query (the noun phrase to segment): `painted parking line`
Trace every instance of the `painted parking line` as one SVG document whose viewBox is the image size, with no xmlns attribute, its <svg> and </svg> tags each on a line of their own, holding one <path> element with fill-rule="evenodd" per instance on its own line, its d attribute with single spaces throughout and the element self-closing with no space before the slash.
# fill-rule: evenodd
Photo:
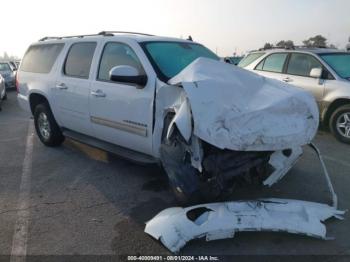
<svg viewBox="0 0 350 262">
<path fill-rule="evenodd" d="M 31 173 L 32 169 L 32 156 L 34 140 L 34 126 L 33 121 L 30 121 L 28 127 L 26 143 L 25 152 L 22 168 L 22 172 L 19 195 L 18 199 L 17 208 L 17 218 L 14 230 L 14 235 L 13 235 L 11 255 L 10 261 L 13 262 L 21 261 L 25 261 L 27 249 L 28 226 L 30 214 L 29 206 L 30 204 Z"/>
</svg>

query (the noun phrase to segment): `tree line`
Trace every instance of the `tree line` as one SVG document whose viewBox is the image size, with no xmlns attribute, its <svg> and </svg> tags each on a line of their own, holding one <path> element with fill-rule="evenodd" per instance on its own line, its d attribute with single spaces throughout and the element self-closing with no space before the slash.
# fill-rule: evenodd
<svg viewBox="0 0 350 262">
<path fill-rule="evenodd" d="M 336 48 L 336 46 L 332 44 L 328 44 L 327 42 L 327 38 L 321 35 L 317 35 L 315 36 L 310 38 L 303 41 L 302 42 L 304 47 L 315 47 L 332 48 Z M 280 48 L 284 48 L 291 49 L 295 47 L 295 45 L 293 41 L 291 40 L 282 40 L 278 42 L 275 45 L 270 43 L 265 43 L 263 49 L 270 49 L 276 47 Z"/>
<path fill-rule="evenodd" d="M 2 56 L 0 54 L 0 60 L 18 60 L 18 57 L 16 56 L 10 55 L 6 52 L 4 52 Z"/>
</svg>

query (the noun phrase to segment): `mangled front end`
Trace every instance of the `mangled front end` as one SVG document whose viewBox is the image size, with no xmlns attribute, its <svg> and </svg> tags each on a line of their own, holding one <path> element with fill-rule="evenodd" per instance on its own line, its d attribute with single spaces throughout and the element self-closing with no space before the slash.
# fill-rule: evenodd
<svg viewBox="0 0 350 262">
<path fill-rule="evenodd" d="M 313 97 L 300 89 L 281 82 L 259 76 L 251 72 L 209 59 L 199 58 L 187 67 L 183 71 L 157 90 L 156 110 L 158 122 L 157 126 L 163 127 L 160 144 L 160 157 L 176 194 L 184 200 L 191 200 L 198 201 L 197 197 L 211 199 L 231 189 L 234 184 L 244 182 L 262 182 L 266 185 L 271 185 L 283 177 L 294 164 L 302 154 L 301 146 L 310 143 L 317 130 L 318 124 L 318 109 Z"/>
</svg>

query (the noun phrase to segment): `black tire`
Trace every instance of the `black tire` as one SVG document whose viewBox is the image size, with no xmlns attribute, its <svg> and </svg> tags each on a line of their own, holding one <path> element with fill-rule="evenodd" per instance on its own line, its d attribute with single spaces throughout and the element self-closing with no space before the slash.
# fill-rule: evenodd
<svg viewBox="0 0 350 262">
<path fill-rule="evenodd" d="M 5 94 L 2 100 L 7 100 L 7 93 L 5 89 Z"/>
<path fill-rule="evenodd" d="M 338 141 L 345 143 L 350 144 L 350 137 L 346 137 L 345 134 L 345 128 L 340 128 L 341 132 L 340 132 L 338 127 L 337 129 L 337 123 L 343 119 L 345 113 L 347 113 L 350 117 L 350 105 L 345 105 L 336 109 L 332 114 L 330 118 L 329 125 L 330 129 L 332 133 Z M 350 122 L 349 122 L 345 125 L 348 126 L 350 129 Z M 340 133 L 344 131 L 344 134 Z"/>
<path fill-rule="evenodd" d="M 58 146 L 62 144 L 64 140 L 64 137 L 61 131 L 54 118 L 50 108 L 48 104 L 47 103 L 43 103 L 36 106 L 34 112 L 34 122 L 36 131 L 39 138 L 43 144 L 50 147 L 54 147 Z M 48 136 L 44 136 L 40 130 L 39 125 L 39 117 L 45 117 L 45 115 L 48 123 L 49 129 L 47 132 Z"/>
</svg>

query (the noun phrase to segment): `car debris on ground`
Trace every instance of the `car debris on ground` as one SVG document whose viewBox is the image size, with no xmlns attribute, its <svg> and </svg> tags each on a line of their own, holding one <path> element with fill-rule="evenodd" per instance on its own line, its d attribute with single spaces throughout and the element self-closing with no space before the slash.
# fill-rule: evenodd
<svg viewBox="0 0 350 262">
<path fill-rule="evenodd" d="M 320 161 L 332 199 L 332 206 L 324 204 L 298 200 L 272 198 L 242 201 L 202 204 L 185 208 L 177 207 L 165 209 L 146 223 L 145 232 L 161 242 L 169 250 L 176 253 L 190 240 L 205 237 L 207 241 L 234 237 L 235 233 L 241 231 L 281 231 L 326 239 L 326 227 L 322 222 L 332 217 L 342 219 L 345 212 L 337 209 L 337 197 L 319 150 L 311 142 L 318 128 L 318 110 L 314 99 L 307 93 L 284 83 L 262 77 L 204 58 L 199 58 L 168 82 L 171 86 L 166 86 L 158 90 L 158 96 L 165 97 L 171 93 L 177 100 L 158 100 L 169 104 L 157 105 L 157 108 L 173 108 L 174 115 L 168 124 L 167 134 L 163 134 L 169 144 L 162 144 L 161 153 L 162 162 L 172 184 L 178 184 L 176 188 L 181 194 L 185 189 L 185 195 L 201 187 L 198 174 L 211 173 L 219 191 L 223 190 L 230 179 L 245 173 L 265 173 L 264 185 L 271 186 L 282 178 L 293 166 L 303 153 L 302 146 L 309 144 L 316 153 Z M 187 151 L 189 160 L 184 161 Z"/>
</svg>

